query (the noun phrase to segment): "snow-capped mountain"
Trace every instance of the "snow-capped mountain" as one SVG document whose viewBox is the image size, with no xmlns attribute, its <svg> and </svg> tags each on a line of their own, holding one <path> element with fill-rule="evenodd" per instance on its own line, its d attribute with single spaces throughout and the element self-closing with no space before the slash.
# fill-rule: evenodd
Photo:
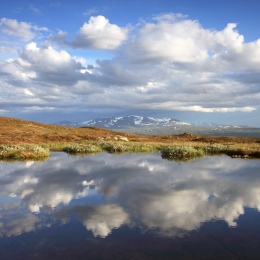
<svg viewBox="0 0 260 260">
<path fill-rule="evenodd" d="M 156 118 L 143 116 L 129 115 L 128 116 L 116 117 L 108 117 L 100 118 L 80 123 L 81 126 L 94 126 L 112 129 L 134 127 L 139 128 L 137 127 L 151 126 L 155 127 L 156 126 L 175 126 L 186 125 L 190 125 L 189 123 L 183 122 L 180 121 L 176 119 L 166 118 Z"/>
<path fill-rule="evenodd" d="M 99 118 L 87 121 L 84 121 L 80 123 L 71 122 L 67 121 L 61 121 L 56 124 L 61 125 L 63 125 L 80 127 L 85 126 L 92 126 L 105 128 L 112 129 L 119 129 L 132 127 L 136 128 L 147 127 L 169 127 L 174 126 L 172 127 L 181 126 L 187 126 L 192 124 L 190 124 L 176 119 L 166 118 L 157 118 L 144 116 L 128 115 L 129 116 L 115 117 L 107 117 Z"/>
<path fill-rule="evenodd" d="M 175 119 L 167 118 L 157 118 L 144 116 L 128 115 L 130 116 L 112 117 L 108 117 L 98 118 L 93 120 L 85 121 L 78 123 L 66 121 L 62 121 L 56 124 L 65 126 L 80 127 L 91 126 L 104 128 L 126 132 L 138 134 L 149 135 L 154 135 L 181 134 L 185 132 L 196 134 L 205 135 L 213 135 L 236 136 L 260 136 L 260 128 L 252 128 L 244 126 L 238 126 L 218 124 L 201 122 L 192 124 Z"/>
</svg>

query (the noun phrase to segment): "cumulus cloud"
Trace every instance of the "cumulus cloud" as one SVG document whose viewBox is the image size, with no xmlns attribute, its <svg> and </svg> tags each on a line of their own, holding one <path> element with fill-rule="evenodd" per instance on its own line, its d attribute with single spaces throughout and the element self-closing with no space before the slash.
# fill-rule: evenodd
<svg viewBox="0 0 260 260">
<path fill-rule="evenodd" d="M 30 23 L 24 22 L 20 22 L 14 19 L 12 19 L 2 18 L 0 21 L 0 30 L 5 34 L 20 38 L 24 41 L 29 41 L 33 39 L 36 35 L 37 31 L 47 31 L 49 30 L 45 27 L 40 27 L 34 26 Z"/>
<path fill-rule="evenodd" d="M 204 29 L 198 21 L 184 19 L 180 21 L 176 20 L 174 15 L 169 14 L 163 16 L 164 20 L 158 18 L 156 23 L 146 23 L 139 31 L 137 37 L 127 43 L 127 53 L 131 59 L 137 62 L 147 63 L 148 62 L 163 62 L 186 63 L 200 63 L 204 61 L 210 62 L 212 57 L 225 56 L 237 54 L 241 53 L 243 50 L 244 37 L 238 33 L 235 29 L 237 25 L 233 23 L 228 24 L 222 31 L 217 31 L 206 29 Z"/>
<path fill-rule="evenodd" d="M 92 84 L 92 78 L 90 74 L 92 67 L 87 65 L 87 61 L 81 57 L 71 56 L 66 50 L 55 50 L 52 46 L 45 42 L 38 46 L 34 41 L 25 45 L 23 49 L 19 51 L 19 57 L 0 63 L 0 72 L 3 81 L 0 87 L 2 91 L 1 98 L 2 105 L 14 109 L 19 106 L 24 112 L 37 111 L 46 111 L 66 108 L 67 106 L 71 109 L 74 107 L 78 109 L 86 107 L 86 97 L 95 94 L 99 95 L 105 92 L 99 85 Z"/>
<path fill-rule="evenodd" d="M 148 109 L 152 106 L 157 109 L 164 110 L 194 111 L 207 112 L 250 112 L 256 110 L 258 106 L 256 101 L 252 99 L 249 103 L 249 95 L 254 91 L 258 92 L 257 87 L 248 87 L 237 76 L 250 66 L 255 67 L 255 62 L 250 61 L 251 57 L 247 54 L 249 46 L 244 43 L 243 37 L 235 29 L 237 24 L 229 24 L 221 31 L 217 31 L 205 29 L 196 21 L 182 19 L 181 22 L 169 14 L 157 19 L 157 23 L 150 23 L 143 26 L 134 38 L 127 41 L 125 47 L 118 52 L 116 58 L 111 60 L 99 61 L 89 80 L 95 84 L 105 83 L 107 87 L 120 86 L 133 86 L 122 92 L 115 88 L 106 89 L 106 95 L 102 100 L 103 105 L 117 104 L 120 109 L 120 100 L 128 100 L 128 102 L 123 102 L 125 107 L 134 109 L 138 107 Z M 256 67 L 248 79 L 259 74 Z M 192 99 L 189 97 L 196 94 Z"/>
<path fill-rule="evenodd" d="M 80 28 L 79 32 L 74 35 L 74 40 L 69 42 L 66 37 L 67 32 L 59 31 L 57 35 L 51 35 L 50 39 L 59 44 L 67 45 L 73 48 L 94 49 L 100 49 L 113 50 L 120 46 L 127 36 L 127 30 L 120 27 L 114 24 L 109 23 L 109 20 L 104 17 L 100 15 L 95 17 L 93 16 L 89 19 L 88 23 L 84 23 L 82 27 Z"/>
<path fill-rule="evenodd" d="M 133 61 L 146 63 L 149 62 L 165 62 L 169 61 L 176 62 L 191 62 L 203 60 L 207 58 L 207 52 L 205 40 L 206 40 L 208 32 L 202 28 L 197 21 L 186 20 L 178 22 L 172 22 L 168 20 L 161 20 L 157 23 L 148 23 L 143 26 L 138 33 L 138 37 L 127 43 L 127 53 Z"/>
<path fill-rule="evenodd" d="M 16 61 L 17 64 L 24 69 L 35 72 L 35 79 L 38 80 L 60 84 L 64 84 L 64 85 L 75 83 L 79 80 L 81 75 L 80 70 L 85 68 L 81 64 L 73 59 L 66 51 L 62 50 L 59 52 L 53 49 L 48 43 L 43 43 L 38 49 L 36 43 L 32 42 L 27 44 L 24 48 L 20 53 L 19 57 Z"/>
</svg>

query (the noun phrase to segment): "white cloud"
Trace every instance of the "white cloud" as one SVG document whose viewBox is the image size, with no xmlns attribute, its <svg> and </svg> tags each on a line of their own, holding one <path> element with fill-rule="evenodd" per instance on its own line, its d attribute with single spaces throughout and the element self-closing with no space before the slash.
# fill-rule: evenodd
<svg viewBox="0 0 260 260">
<path fill-rule="evenodd" d="M 199 106 L 185 106 L 177 108 L 177 110 L 184 111 L 188 111 L 205 112 L 211 113 L 216 112 L 238 112 L 236 111 L 245 112 L 251 112 L 255 110 L 256 110 L 256 108 L 250 107 L 233 107 L 227 108 L 219 107 L 211 108 L 207 108 Z"/>
<path fill-rule="evenodd" d="M 11 53 L 9 54 L 13 53 L 11 54 L 16 54 L 17 52 L 15 49 L 4 46 L 0 46 L 0 53 Z"/>
<path fill-rule="evenodd" d="M 62 46 L 63 45 L 67 45 L 69 44 L 67 40 L 67 32 L 61 30 L 56 34 L 52 34 L 48 37 L 54 42 L 57 43 L 57 44 Z"/>
<path fill-rule="evenodd" d="M 24 41 L 29 41 L 33 39 L 37 34 L 38 31 L 47 31 L 49 30 L 45 27 L 40 27 L 34 26 L 30 23 L 24 22 L 20 22 L 14 19 L 12 19 L 2 18 L 0 21 L 0 30 L 5 34 L 20 38 Z"/>
<path fill-rule="evenodd" d="M 236 53 L 241 53 L 243 50 L 244 37 L 238 33 L 235 29 L 238 25 L 234 23 L 229 23 L 223 31 L 218 32 L 214 33 L 213 40 L 213 50 L 217 53 L 220 51 L 224 51 L 225 53 L 229 51 L 233 51 Z"/>
<path fill-rule="evenodd" d="M 196 36 L 202 32 L 199 23 L 192 21 L 181 21 L 183 22 L 173 23 L 163 22 L 156 24 L 146 24 L 140 31 L 138 36 L 135 41 L 131 43 L 129 51 L 130 58 L 144 62 L 144 63 L 152 61 L 163 61 L 186 62 L 190 62 L 198 60 L 202 60 L 206 58 L 207 54 L 206 50 L 204 46 L 200 44 L 199 38 Z"/>
<path fill-rule="evenodd" d="M 35 74 L 34 79 L 38 81 L 42 81 L 55 83 L 65 85 L 75 83 L 79 80 L 82 75 L 79 71 L 85 68 L 78 62 L 69 55 L 69 53 L 63 50 L 59 51 L 54 50 L 48 43 L 44 43 L 39 47 L 37 47 L 36 43 L 32 42 L 27 44 L 24 48 L 20 53 L 19 58 L 14 62 L 27 72 L 34 72 Z"/>
<path fill-rule="evenodd" d="M 87 10 L 82 14 L 85 16 L 87 16 L 98 12 L 97 8 L 92 8 Z"/>
<path fill-rule="evenodd" d="M 163 18 L 157 19 L 158 23 L 146 23 L 140 30 L 137 37 L 127 43 L 129 57 L 135 61 L 146 63 L 155 61 L 160 62 L 186 62 L 190 63 L 197 62 L 201 62 L 205 61 L 210 62 L 210 56 L 218 57 L 218 55 L 237 54 L 243 52 L 243 44 L 244 38 L 235 29 L 237 24 L 229 24 L 221 31 L 217 31 L 205 29 L 200 25 L 198 21 L 188 20 L 184 20 L 178 21 L 173 14 L 164 14 Z"/>
<path fill-rule="evenodd" d="M 188 17 L 188 16 L 181 13 L 164 13 L 157 15 L 153 16 L 153 20 L 157 21 L 158 22 L 165 22 L 163 21 L 170 22 L 176 22 L 176 21 L 184 19 Z"/>
<path fill-rule="evenodd" d="M 109 23 L 109 20 L 104 17 L 100 15 L 95 17 L 93 16 L 89 19 L 88 23 L 84 23 L 82 27 L 80 28 L 79 32 L 75 34 L 73 42 L 69 42 L 66 38 L 66 32 L 61 31 L 56 35 L 51 35 L 50 38 L 54 41 L 59 44 L 64 44 L 70 46 L 74 48 L 93 49 L 98 49 L 113 50 L 120 46 L 125 39 L 126 41 L 127 35 L 127 29 L 121 28 L 114 24 Z"/>
</svg>

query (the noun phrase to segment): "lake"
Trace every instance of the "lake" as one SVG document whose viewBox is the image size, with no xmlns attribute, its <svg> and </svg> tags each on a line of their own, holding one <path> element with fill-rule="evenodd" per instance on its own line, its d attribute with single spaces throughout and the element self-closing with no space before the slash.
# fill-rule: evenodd
<svg viewBox="0 0 260 260">
<path fill-rule="evenodd" d="M 233 159 L 227 156 L 209 156 L 190 162 L 181 163 L 162 159 L 159 153 L 114 155 L 107 153 L 83 157 L 69 156 L 65 153 L 52 153 L 50 158 L 44 162 L 0 162 L 0 259 L 260 259 L 260 160 Z"/>
</svg>

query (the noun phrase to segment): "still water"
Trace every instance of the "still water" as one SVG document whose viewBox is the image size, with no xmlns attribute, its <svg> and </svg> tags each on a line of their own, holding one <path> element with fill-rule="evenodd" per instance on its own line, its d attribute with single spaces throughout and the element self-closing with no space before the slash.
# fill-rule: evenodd
<svg viewBox="0 0 260 260">
<path fill-rule="evenodd" d="M 180 163 L 161 159 L 160 154 L 134 154 L 114 155 L 106 153 L 84 157 L 73 157 L 63 153 L 53 153 L 46 162 L 0 162 L 0 259 L 260 259 L 260 160 L 232 159 L 226 156 L 205 157 L 192 162 Z"/>
</svg>

